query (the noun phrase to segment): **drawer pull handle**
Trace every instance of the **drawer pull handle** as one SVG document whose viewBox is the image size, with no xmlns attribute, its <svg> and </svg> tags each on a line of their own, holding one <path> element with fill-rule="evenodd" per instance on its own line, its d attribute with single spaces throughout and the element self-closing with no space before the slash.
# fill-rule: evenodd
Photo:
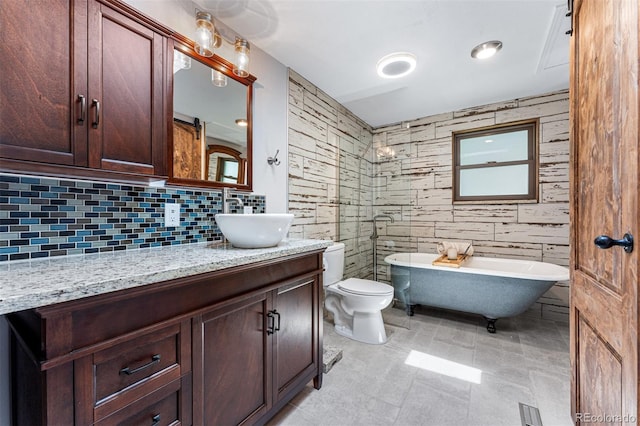
<svg viewBox="0 0 640 426">
<path fill-rule="evenodd" d="M 160 424 L 161 415 L 159 414 L 157 414 L 152 417 L 152 422 L 151 426 L 156 426 Z"/>
<path fill-rule="evenodd" d="M 273 311 L 269 311 L 267 314 L 268 323 L 266 332 L 268 336 L 269 335 L 273 334 L 274 332 L 275 321 Z"/>
<path fill-rule="evenodd" d="M 78 97 L 80 104 L 80 115 L 77 121 L 79 125 L 80 124 L 84 123 L 85 119 L 86 111 L 86 99 L 84 95 L 78 95 Z"/>
<path fill-rule="evenodd" d="M 120 374 L 131 375 L 136 373 L 147 368 L 151 367 L 152 365 L 160 362 L 161 356 L 158 354 L 154 354 L 156 355 L 153 355 L 150 362 L 141 366 L 131 369 L 128 367 L 123 368 L 120 370 Z"/>
<path fill-rule="evenodd" d="M 100 102 L 96 99 L 92 99 L 92 104 L 95 108 L 95 119 L 91 126 L 94 128 L 98 128 L 100 121 Z"/>
<path fill-rule="evenodd" d="M 273 313 L 276 317 L 277 322 L 276 323 L 274 326 L 274 331 L 280 331 L 280 313 L 277 312 L 277 310 L 274 310 Z"/>
</svg>

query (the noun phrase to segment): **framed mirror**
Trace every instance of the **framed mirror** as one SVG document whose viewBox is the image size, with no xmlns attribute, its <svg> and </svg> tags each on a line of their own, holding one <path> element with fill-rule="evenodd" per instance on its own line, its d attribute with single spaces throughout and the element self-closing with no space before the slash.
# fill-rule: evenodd
<svg viewBox="0 0 640 426">
<path fill-rule="evenodd" d="M 255 77 L 251 75 L 245 78 L 236 76 L 233 72 L 233 64 L 216 55 L 206 58 L 195 53 L 192 41 L 180 35 L 174 35 L 173 52 L 173 96 L 172 125 L 169 132 L 170 183 L 191 186 L 218 187 L 232 187 L 244 190 L 252 190 L 252 94 Z"/>
</svg>

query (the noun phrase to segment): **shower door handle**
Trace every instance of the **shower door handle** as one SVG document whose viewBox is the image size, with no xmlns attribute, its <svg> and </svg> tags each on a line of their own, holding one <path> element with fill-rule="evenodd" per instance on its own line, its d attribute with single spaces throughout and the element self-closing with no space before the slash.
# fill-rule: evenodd
<svg viewBox="0 0 640 426">
<path fill-rule="evenodd" d="M 630 253 L 633 251 L 634 242 L 633 241 L 633 236 L 629 233 L 625 233 L 622 239 L 615 240 L 610 237 L 606 235 L 601 235 L 595 238 L 594 243 L 597 246 L 602 249 L 606 249 L 610 248 L 614 246 L 622 246 L 625 252 Z"/>
</svg>

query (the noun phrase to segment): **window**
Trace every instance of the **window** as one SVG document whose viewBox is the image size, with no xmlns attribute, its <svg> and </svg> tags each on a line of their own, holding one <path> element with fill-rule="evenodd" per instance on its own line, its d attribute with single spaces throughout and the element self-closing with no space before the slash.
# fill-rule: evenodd
<svg viewBox="0 0 640 426">
<path fill-rule="evenodd" d="M 538 192 L 537 175 L 537 136 L 538 120 L 521 122 L 462 132 L 453 133 L 454 170 L 453 179 L 454 201 L 496 201 L 519 200 L 537 200 Z"/>
</svg>

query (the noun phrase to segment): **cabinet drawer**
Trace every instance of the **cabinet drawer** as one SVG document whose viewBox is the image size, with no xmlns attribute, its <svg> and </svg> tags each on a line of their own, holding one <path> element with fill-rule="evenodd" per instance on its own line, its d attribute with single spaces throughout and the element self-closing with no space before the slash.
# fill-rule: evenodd
<svg viewBox="0 0 640 426">
<path fill-rule="evenodd" d="M 136 401 L 101 420 L 94 424 L 102 426 L 109 425 L 133 425 L 156 426 L 177 425 L 182 423 L 182 417 L 180 409 L 182 396 L 181 381 L 175 380 L 152 393 L 146 397 Z"/>
<path fill-rule="evenodd" d="M 95 378 L 95 399 L 97 404 L 125 389 L 140 383 L 157 374 L 161 374 L 172 368 L 179 368 L 180 328 L 178 324 L 134 339 L 94 354 L 93 359 Z"/>
</svg>

